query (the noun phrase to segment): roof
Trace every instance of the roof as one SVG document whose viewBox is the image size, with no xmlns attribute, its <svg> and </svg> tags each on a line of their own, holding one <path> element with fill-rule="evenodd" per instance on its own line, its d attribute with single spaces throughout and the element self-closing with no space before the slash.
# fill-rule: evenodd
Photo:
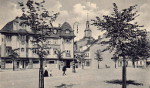
<svg viewBox="0 0 150 88">
<path fill-rule="evenodd" d="M 86 52 L 89 51 L 91 47 L 95 44 L 98 44 L 96 43 L 102 39 L 97 39 L 88 44 L 91 45 L 86 49 L 82 52 Z"/>
<path fill-rule="evenodd" d="M 24 29 L 20 29 L 19 28 L 18 33 L 23 34 L 27 34 L 28 32 Z"/>
<path fill-rule="evenodd" d="M 71 26 L 68 22 L 64 22 L 62 26 L 61 27 L 62 30 L 70 29 L 68 30 L 73 31 Z"/>
<path fill-rule="evenodd" d="M 1 32 L 12 32 L 13 30 L 13 21 L 11 21 L 7 23 L 0 31 Z"/>
<path fill-rule="evenodd" d="M 64 22 L 62 26 L 60 27 L 53 27 L 53 30 L 49 32 L 49 36 L 47 37 L 53 37 L 58 38 L 62 37 L 67 38 L 72 38 L 76 36 L 74 34 L 72 28 L 68 22 Z M 0 31 L 0 33 L 4 33 L 15 34 L 35 34 L 32 32 L 30 32 L 25 29 L 21 28 L 23 29 L 19 29 L 15 30 L 13 28 L 13 24 L 14 26 L 13 21 L 14 23 L 16 19 L 18 19 L 20 18 L 16 18 L 15 20 L 8 22 Z M 70 32 L 71 33 L 66 33 L 66 30 L 69 30 Z M 57 30 L 56 34 L 55 32 L 54 34 L 54 30 Z"/>
</svg>

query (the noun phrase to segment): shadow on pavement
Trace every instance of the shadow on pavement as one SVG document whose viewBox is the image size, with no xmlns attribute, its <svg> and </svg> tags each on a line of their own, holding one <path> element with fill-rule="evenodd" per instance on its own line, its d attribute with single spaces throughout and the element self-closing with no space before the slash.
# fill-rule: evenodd
<svg viewBox="0 0 150 88">
<path fill-rule="evenodd" d="M 134 85 L 139 86 L 143 86 L 143 83 L 138 83 L 133 80 L 128 80 L 126 81 L 127 85 Z M 114 84 L 118 84 L 122 85 L 122 80 L 111 80 L 110 81 L 106 81 L 104 82 Z"/>
<path fill-rule="evenodd" d="M 62 84 L 58 86 L 54 86 L 57 88 L 72 88 L 74 84 L 66 84 L 62 83 Z"/>
</svg>

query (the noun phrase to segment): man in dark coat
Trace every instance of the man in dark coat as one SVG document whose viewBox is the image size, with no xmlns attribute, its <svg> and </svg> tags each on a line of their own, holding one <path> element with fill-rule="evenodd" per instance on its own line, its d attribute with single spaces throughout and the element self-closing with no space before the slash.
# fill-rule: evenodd
<svg viewBox="0 0 150 88">
<path fill-rule="evenodd" d="M 67 74 L 65 73 L 67 69 L 66 70 L 66 66 L 65 65 L 62 69 L 63 73 L 63 76 Z"/>
</svg>

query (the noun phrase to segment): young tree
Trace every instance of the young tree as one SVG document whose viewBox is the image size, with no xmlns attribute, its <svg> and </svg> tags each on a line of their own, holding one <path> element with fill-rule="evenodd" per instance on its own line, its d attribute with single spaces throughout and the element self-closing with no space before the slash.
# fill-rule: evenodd
<svg viewBox="0 0 150 88">
<path fill-rule="evenodd" d="M 84 69 L 85 56 L 84 53 L 79 53 L 81 54 L 77 54 L 76 57 L 76 58 L 81 64 L 82 69 Z"/>
<path fill-rule="evenodd" d="M 15 71 L 15 67 L 14 63 L 15 59 L 17 59 L 19 55 L 17 54 L 19 53 L 14 52 L 19 49 L 11 49 L 9 55 L 9 56 L 13 61 L 13 71 Z"/>
<path fill-rule="evenodd" d="M 59 63 L 59 71 L 60 69 L 60 63 L 61 65 L 60 61 L 61 63 L 63 56 L 62 58 L 64 51 L 59 50 L 58 49 L 56 53 Z"/>
<path fill-rule="evenodd" d="M 113 4 L 114 8 L 113 7 L 113 12 L 110 16 L 106 15 L 103 16 L 103 19 L 100 19 L 100 17 L 96 17 L 96 20 L 93 20 L 93 25 L 97 26 L 99 29 L 105 32 L 104 34 L 108 40 L 108 41 L 101 42 L 104 44 L 108 44 L 108 46 L 106 50 L 110 50 L 111 51 L 115 50 L 115 53 L 118 54 L 119 57 L 123 58 L 122 75 L 122 82 L 123 80 L 122 88 L 126 88 L 126 61 L 128 54 L 129 50 L 128 49 L 130 43 L 138 37 L 141 36 L 137 33 L 139 32 L 139 27 L 143 27 L 137 24 L 137 22 L 133 23 L 133 22 L 138 15 L 137 16 L 137 11 L 133 11 L 135 10 L 137 5 L 133 6 L 130 6 L 129 8 L 119 11 L 117 6 L 114 2 Z"/>
<path fill-rule="evenodd" d="M 119 57 L 116 56 L 118 55 L 114 55 L 111 59 L 115 62 L 115 67 L 116 69 L 116 64 L 119 58 Z"/>
<path fill-rule="evenodd" d="M 99 62 L 103 60 L 102 56 L 101 55 L 101 51 L 99 50 L 97 50 L 95 54 L 96 56 L 95 60 L 99 61 L 98 62 L 98 70 L 99 68 Z"/>
<path fill-rule="evenodd" d="M 132 58 L 133 67 L 135 67 L 135 61 L 143 60 L 147 60 L 148 57 L 150 57 L 150 43 L 149 45 L 147 38 L 146 40 L 147 32 L 145 31 L 141 31 L 140 34 L 141 32 L 141 37 L 134 41 L 130 44 L 131 46 L 130 45 L 130 50 L 129 57 Z"/>
<path fill-rule="evenodd" d="M 44 88 L 44 84 L 43 67 L 43 61 L 44 57 L 48 54 L 48 51 L 46 51 L 50 48 L 47 43 L 48 40 L 47 39 L 50 34 L 50 33 L 53 29 L 53 25 L 52 24 L 56 19 L 59 13 L 53 13 L 53 10 L 52 13 L 49 13 L 49 11 L 45 9 L 44 5 L 45 1 L 43 0 L 42 2 L 38 2 L 35 0 L 26 0 L 28 1 L 24 4 L 23 2 L 19 2 L 19 4 L 21 7 L 23 13 L 21 17 L 19 18 L 22 19 L 22 23 L 21 21 L 20 25 L 26 25 L 30 27 L 33 33 L 33 40 L 31 41 L 33 45 L 32 51 L 33 50 L 35 50 L 37 55 L 39 56 L 40 60 L 39 78 L 39 88 Z"/>
</svg>

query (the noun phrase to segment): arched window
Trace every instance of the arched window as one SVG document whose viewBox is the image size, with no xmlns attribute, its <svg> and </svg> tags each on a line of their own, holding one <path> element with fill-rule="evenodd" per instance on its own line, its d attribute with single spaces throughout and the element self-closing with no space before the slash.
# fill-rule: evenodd
<svg viewBox="0 0 150 88">
<path fill-rule="evenodd" d="M 68 29 L 66 29 L 65 33 L 68 34 L 70 33 L 70 30 Z"/>
<path fill-rule="evenodd" d="M 54 28 L 53 33 L 56 34 L 57 32 L 56 28 L 55 30 Z"/>
</svg>

